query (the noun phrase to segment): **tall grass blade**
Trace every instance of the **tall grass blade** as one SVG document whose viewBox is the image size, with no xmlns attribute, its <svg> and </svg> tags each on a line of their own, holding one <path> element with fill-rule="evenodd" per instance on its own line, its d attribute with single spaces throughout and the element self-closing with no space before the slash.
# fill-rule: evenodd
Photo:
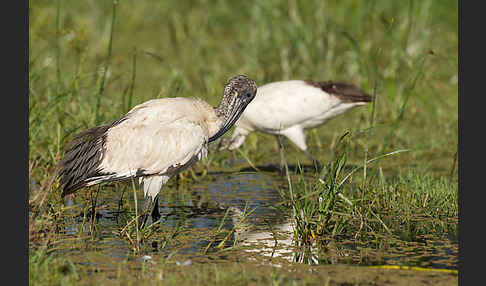
<svg viewBox="0 0 486 286">
<path fill-rule="evenodd" d="M 138 245 L 140 241 L 139 221 L 138 218 L 138 203 L 135 185 L 134 179 L 132 177 L 131 182 L 131 184 L 132 188 L 134 201 L 135 211 L 135 217 L 136 235 L 136 240 L 137 242 L 136 244 L 137 250 L 139 246 Z"/>
<path fill-rule="evenodd" d="M 137 51 L 136 47 L 134 47 L 132 59 L 132 78 L 130 87 L 130 91 L 128 101 L 127 107 L 125 111 L 127 112 L 131 109 L 134 90 L 135 85 L 136 73 L 136 61 Z"/>
<path fill-rule="evenodd" d="M 370 122 L 370 126 L 369 126 L 366 138 L 365 147 L 365 151 L 363 169 L 363 185 L 365 181 L 366 183 L 367 169 L 367 164 L 366 164 L 368 157 L 369 148 L 369 144 L 371 133 L 374 127 L 375 110 L 376 106 L 376 97 L 377 81 L 375 77 L 374 87 L 373 85 L 372 103 L 371 110 Z"/>
<path fill-rule="evenodd" d="M 391 128 L 379 153 L 383 154 L 386 149 L 390 143 L 393 135 L 397 128 L 398 124 L 401 120 L 410 97 L 411 97 L 413 89 L 414 89 L 418 79 L 422 74 L 427 54 L 421 58 L 417 72 L 413 80 L 408 88 L 407 93 L 400 109 L 399 114 L 393 124 Z M 377 168 L 379 164 L 381 158 L 380 156 L 374 165 L 370 173 L 369 179 L 369 183 L 371 184 L 375 176 Z"/>
<path fill-rule="evenodd" d="M 243 157 L 248 163 L 252 168 L 258 172 L 260 171 L 253 163 L 248 156 L 244 152 L 240 150 L 240 148 L 235 149 L 239 152 L 239 154 L 243 156 Z"/>
<path fill-rule="evenodd" d="M 56 40 L 55 44 L 56 50 L 56 95 L 59 95 L 60 91 L 61 76 L 60 65 L 60 4 L 60 0 L 57 1 L 56 10 Z"/>
<path fill-rule="evenodd" d="M 60 106 L 57 102 L 60 96 L 61 84 L 60 58 L 60 4 L 60 0 L 57 1 L 56 10 L 56 39 L 55 44 L 56 66 L 56 89 L 55 94 L 56 102 L 55 106 L 56 110 L 56 114 L 58 122 L 60 122 Z"/>
<path fill-rule="evenodd" d="M 113 0 L 112 5 L 112 17 L 110 33 L 110 37 L 108 45 L 108 52 L 101 80 L 97 96 L 97 99 L 95 113 L 95 122 L 96 124 L 100 124 L 100 114 L 101 98 L 103 94 L 105 86 L 105 82 L 108 70 L 110 65 L 112 50 L 112 46 L 116 16 L 116 9 L 118 2 L 117 0 Z"/>
</svg>

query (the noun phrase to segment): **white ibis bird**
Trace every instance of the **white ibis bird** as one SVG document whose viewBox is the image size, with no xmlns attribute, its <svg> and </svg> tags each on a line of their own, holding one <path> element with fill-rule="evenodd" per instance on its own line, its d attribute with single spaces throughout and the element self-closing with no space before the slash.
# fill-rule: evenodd
<svg viewBox="0 0 486 286">
<path fill-rule="evenodd" d="M 257 96 L 248 106 L 235 124 L 236 128 L 229 139 L 225 138 L 218 143 L 220 150 L 226 149 L 233 150 L 242 145 L 246 137 L 253 131 L 259 131 L 277 136 L 280 156 L 280 171 L 283 175 L 284 160 L 282 147 L 284 136 L 294 143 L 297 147 L 303 151 L 316 167 L 320 165 L 314 158 L 308 149 L 305 138 L 304 129 L 313 128 L 321 125 L 340 114 L 353 108 L 371 102 L 371 96 L 352 84 L 333 82 L 319 82 L 299 80 L 289 80 L 269 83 L 258 87 Z"/>
<path fill-rule="evenodd" d="M 155 207 L 151 217 L 158 220 L 158 194 L 162 187 L 171 177 L 208 155 L 208 143 L 217 139 L 230 129 L 256 94 L 257 87 L 254 81 L 241 74 L 230 79 L 225 87 L 221 101 L 218 106 L 214 108 L 204 101 L 196 98 L 167 98 L 150 100 L 134 107 L 124 116 L 110 124 L 93 127 L 78 133 L 71 142 L 67 144 L 65 154 L 58 166 L 58 174 L 63 191 L 62 197 L 75 192 L 81 188 L 107 182 L 125 180 L 134 178 L 143 184 L 145 203 L 139 226 L 142 227 L 146 220 L 155 198 Z"/>
</svg>

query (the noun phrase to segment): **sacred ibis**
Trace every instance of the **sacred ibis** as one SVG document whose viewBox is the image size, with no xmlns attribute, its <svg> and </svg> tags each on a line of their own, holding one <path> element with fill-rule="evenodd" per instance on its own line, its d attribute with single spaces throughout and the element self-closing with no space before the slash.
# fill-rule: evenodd
<svg viewBox="0 0 486 286">
<path fill-rule="evenodd" d="M 352 84 L 328 81 L 324 82 L 318 82 L 307 80 L 290 80 L 269 83 L 258 87 L 257 96 L 248 106 L 235 124 L 235 129 L 230 138 L 222 138 L 218 144 L 220 150 L 226 149 L 233 150 L 241 146 L 246 138 L 251 132 L 256 131 L 276 135 L 278 143 L 280 156 L 280 173 L 284 173 L 284 160 L 282 147 L 284 136 L 294 143 L 297 147 L 303 151 L 316 167 L 320 166 L 308 149 L 305 138 L 304 129 L 313 128 L 321 125 L 340 114 L 353 108 L 371 102 L 371 96 Z"/>
<path fill-rule="evenodd" d="M 135 106 L 128 113 L 112 123 L 89 128 L 77 134 L 71 142 L 66 145 L 64 157 L 60 161 L 57 174 L 62 188 L 62 197 L 75 192 L 81 188 L 106 182 L 136 179 L 143 184 L 145 203 L 139 226 L 143 227 L 155 200 L 155 207 L 151 217 L 156 221 L 160 216 L 158 210 L 158 194 L 164 184 L 173 176 L 207 156 L 209 143 L 217 139 L 230 129 L 256 94 L 257 87 L 254 81 L 241 74 L 231 78 L 225 86 L 222 98 L 218 106 L 214 108 L 204 101 L 196 98 L 173 98 L 153 99 Z"/>
</svg>

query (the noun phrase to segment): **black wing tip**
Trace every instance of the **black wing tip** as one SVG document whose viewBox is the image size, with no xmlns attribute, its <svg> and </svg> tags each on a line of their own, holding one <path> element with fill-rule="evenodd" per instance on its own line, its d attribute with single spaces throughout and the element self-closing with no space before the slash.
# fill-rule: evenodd
<svg viewBox="0 0 486 286">
<path fill-rule="evenodd" d="M 71 194 L 75 193 L 77 190 L 85 186 L 84 182 L 83 184 L 73 185 L 67 185 L 63 187 L 63 192 L 61 194 L 61 198 L 63 198 L 68 195 Z"/>
<path fill-rule="evenodd" d="M 337 97 L 343 101 L 350 102 L 372 102 L 372 96 L 366 93 L 358 87 L 352 84 L 342 82 L 328 81 L 319 81 L 305 80 L 306 84 L 319 88 L 325 92 Z"/>
<path fill-rule="evenodd" d="M 105 124 L 85 129 L 75 135 L 71 141 L 64 148 L 65 154 L 59 163 L 57 176 L 61 177 L 61 183 L 63 190 L 61 197 L 63 198 L 67 195 L 71 194 L 82 188 L 87 186 L 90 178 L 103 175 L 99 168 L 101 158 L 104 151 L 104 147 L 108 130 L 112 127 L 117 125 L 129 118 L 128 114 L 109 124 Z"/>
<path fill-rule="evenodd" d="M 365 102 L 372 102 L 373 98 L 372 95 L 368 94 L 363 92 L 362 100 L 360 101 Z"/>
<path fill-rule="evenodd" d="M 66 146 L 64 150 L 65 154 L 61 159 L 57 167 L 59 171 L 56 176 L 60 177 L 61 185 L 63 189 L 61 196 L 63 198 L 67 195 L 73 193 L 86 185 L 89 178 L 100 175 L 99 169 L 100 159 L 104 150 L 104 143 L 106 139 L 106 133 L 110 125 L 103 125 L 84 130 L 77 134 Z"/>
<path fill-rule="evenodd" d="M 67 195 L 74 193 L 79 189 L 85 186 L 87 184 L 83 181 L 75 181 L 73 177 L 68 174 L 62 174 L 61 177 L 61 187 L 62 189 L 61 198 L 63 198 Z"/>
</svg>

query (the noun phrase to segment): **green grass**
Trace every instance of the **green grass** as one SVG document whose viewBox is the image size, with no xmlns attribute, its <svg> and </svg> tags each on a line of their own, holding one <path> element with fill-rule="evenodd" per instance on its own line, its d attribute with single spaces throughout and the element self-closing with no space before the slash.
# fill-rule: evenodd
<svg viewBox="0 0 486 286">
<path fill-rule="evenodd" d="M 379 0 L 363 1 L 341 0 L 277 1 L 145 1 L 125 0 L 117 2 L 92 0 L 70 2 L 39 0 L 29 2 L 29 194 L 31 198 L 48 185 L 56 165 L 62 156 L 63 146 L 78 132 L 86 128 L 116 120 L 135 105 L 153 98 L 172 97 L 199 97 L 216 107 L 226 81 L 235 74 L 245 74 L 260 85 L 273 81 L 289 79 L 338 80 L 353 83 L 375 96 L 373 104 L 355 109 L 307 133 L 308 145 L 318 160 L 330 163 L 320 176 L 292 175 L 289 179 L 291 187 L 282 188 L 282 203 L 295 213 L 303 224 L 298 238 L 309 243 L 331 237 L 352 237 L 358 241 L 378 240 L 385 237 L 414 242 L 427 232 L 457 233 L 458 67 L 458 35 L 457 2 L 425 0 L 393 1 Z M 50 256 L 51 233 L 57 221 L 68 211 L 60 197 L 60 192 L 55 181 L 51 192 L 47 195 L 31 226 L 29 268 L 30 284 L 89 284 L 94 272 L 61 256 Z M 180 178 L 189 188 L 201 173 L 205 179 L 206 171 L 236 171 L 242 167 L 258 167 L 269 163 L 278 166 L 279 158 L 276 143 L 272 135 L 252 133 L 238 151 L 213 152 Z M 234 275 L 245 270 L 222 266 L 214 271 L 195 264 L 201 279 L 222 285 L 226 282 L 245 284 L 271 283 L 292 285 L 292 276 L 272 269 L 251 281 L 250 275 Z M 290 165 L 309 164 L 303 153 L 289 143 L 286 147 L 286 160 Z M 364 164 L 369 160 L 397 150 L 408 150 Z M 360 167 L 343 185 L 338 184 L 354 167 Z M 173 275 L 160 270 L 175 283 L 181 280 L 177 271 Z M 78 195 L 88 203 L 92 196 L 87 190 Z M 346 130 L 352 134 L 339 145 L 339 139 Z M 140 279 L 144 277 L 139 270 L 133 270 Z M 244 163 L 232 164 L 236 158 Z M 47 250 L 43 251 L 39 245 L 47 245 Z"/>
<path fill-rule="evenodd" d="M 449 275 L 439 275 L 432 272 L 410 271 L 403 271 L 398 275 L 393 275 L 393 271 L 343 265 L 332 265 L 324 267 L 301 265 L 289 265 L 283 268 L 247 263 L 212 261 L 208 263 L 193 263 L 187 266 L 179 266 L 173 262 L 169 262 L 163 259 L 154 263 L 126 261 L 115 262 L 113 270 L 107 271 L 92 265 L 81 267 L 69 260 L 55 255 L 48 257 L 40 253 L 32 253 L 29 262 L 29 285 L 171 285 L 330 285 L 334 286 L 343 285 L 382 285 L 391 283 L 401 285 L 418 285 L 426 281 L 443 285 L 457 285 L 457 276 Z"/>
<path fill-rule="evenodd" d="M 30 285 L 72 285 L 77 282 L 80 278 L 77 268 L 69 258 L 66 258 L 46 255 L 46 248 L 42 248 L 34 252 L 29 251 L 29 281 Z"/>
<path fill-rule="evenodd" d="M 371 183 L 357 170 L 364 170 L 366 166 L 346 167 L 348 144 L 344 135 L 333 157 L 320 173 L 309 180 L 302 175 L 292 176 L 288 175 L 290 190 L 280 190 L 281 196 L 291 210 L 296 222 L 296 239 L 304 246 L 310 246 L 316 243 L 327 243 L 329 239 L 335 239 L 347 237 L 363 243 L 385 238 L 416 242 L 426 235 L 433 234 L 438 237 L 448 235 L 457 242 L 458 192 L 457 181 L 453 181 L 445 176 L 438 177 L 426 173 L 419 169 L 411 169 L 407 172 L 387 179 L 380 170 L 377 177 L 376 182 Z M 386 156 L 384 160 L 394 160 L 400 153 L 391 153 Z"/>
</svg>

